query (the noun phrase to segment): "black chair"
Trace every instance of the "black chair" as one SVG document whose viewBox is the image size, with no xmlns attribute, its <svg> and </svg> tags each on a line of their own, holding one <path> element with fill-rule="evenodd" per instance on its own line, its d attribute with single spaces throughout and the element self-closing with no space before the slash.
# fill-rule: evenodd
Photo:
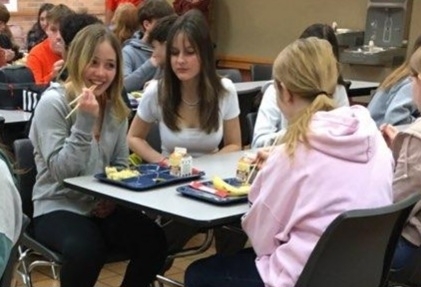
<svg viewBox="0 0 421 287">
<path fill-rule="evenodd" d="M 0 140 L 3 144 L 5 142 L 4 139 L 4 132 L 5 122 L 5 118 L 1 116 L 0 117 Z"/>
<path fill-rule="evenodd" d="M 31 273 L 34 268 L 41 266 L 51 266 L 54 278 L 58 278 L 55 272 L 55 267 L 62 265 L 62 255 L 48 248 L 39 242 L 34 238 L 31 225 L 30 225 L 23 234 L 22 236 L 19 261 L 18 266 L 18 271 L 21 276 L 24 283 L 27 287 L 32 287 Z M 19 139 L 14 141 L 13 145 L 13 149 L 15 157 L 16 168 L 22 171 L 17 174 L 19 185 L 19 190 L 22 201 L 23 211 L 25 215 L 32 219 L 33 212 L 32 193 L 35 182 L 36 172 L 33 150 L 33 145 L 29 139 Z M 111 251 L 107 258 L 107 262 L 118 262 L 128 259 L 128 255 L 118 251 Z M 34 262 L 31 258 L 33 254 L 40 255 Z"/>
<path fill-rule="evenodd" d="M 251 77 L 251 81 L 260 81 L 271 80 L 272 78 L 272 65 L 268 64 L 252 64 L 250 67 Z"/>
<path fill-rule="evenodd" d="M 257 117 L 258 112 L 252 112 L 248 114 L 247 114 L 246 118 L 247 122 L 250 143 L 254 142 L 253 141 L 253 139 L 254 129 Z"/>
<path fill-rule="evenodd" d="M 22 236 L 24 232 L 29 225 L 30 221 L 28 217 L 25 215 L 23 215 L 22 224 L 20 235 L 17 242 L 16 243 L 13 247 L 10 254 L 9 259 L 6 265 L 3 275 L 0 280 L 0 287 L 8 287 L 12 286 L 12 282 L 15 272 L 15 268 L 17 261 L 18 263 L 18 258 L 19 254 L 18 249 Z"/>
<path fill-rule="evenodd" d="M 249 129 L 246 117 L 249 113 L 258 111 L 255 104 L 256 98 L 259 94 L 261 89 L 259 86 L 255 88 L 238 93 L 240 112 L 239 118 L 240 122 L 241 133 L 242 141 L 242 146 L 250 145 L 252 137 L 250 136 Z"/>
<path fill-rule="evenodd" d="M 159 124 L 158 122 L 154 122 L 151 126 L 151 127 L 148 134 L 146 138 L 146 140 L 150 146 L 156 150 L 156 151 L 161 152 L 161 141 L 159 129 Z"/>
<path fill-rule="evenodd" d="M 421 195 L 414 195 L 398 203 L 384 207 L 372 209 L 356 210 L 346 212 L 337 217 L 328 227 L 321 237 L 309 258 L 295 286 L 300 287 L 374 287 L 383 287 L 387 282 L 391 262 L 396 245 L 411 210 L 420 199 Z"/>
</svg>

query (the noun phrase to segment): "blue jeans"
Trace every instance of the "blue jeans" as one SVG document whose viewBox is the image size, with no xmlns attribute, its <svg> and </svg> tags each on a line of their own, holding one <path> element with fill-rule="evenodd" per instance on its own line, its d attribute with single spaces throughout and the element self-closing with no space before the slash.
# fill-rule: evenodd
<svg viewBox="0 0 421 287">
<path fill-rule="evenodd" d="M 406 264 L 410 261 L 412 257 L 415 253 L 418 248 L 416 245 L 414 245 L 401 236 L 396 247 L 394 255 L 391 266 L 392 269 L 397 270 L 404 268 Z"/>
<path fill-rule="evenodd" d="M 223 255 L 219 254 L 193 262 L 186 270 L 184 281 L 186 287 L 231 287 L 235 286 L 250 287 L 264 287 L 264 284 L 257 270 L 255 263 L 256 255 L 252 249 L 248 248 L 241 251 L 233 255 Z"/>
</svg>

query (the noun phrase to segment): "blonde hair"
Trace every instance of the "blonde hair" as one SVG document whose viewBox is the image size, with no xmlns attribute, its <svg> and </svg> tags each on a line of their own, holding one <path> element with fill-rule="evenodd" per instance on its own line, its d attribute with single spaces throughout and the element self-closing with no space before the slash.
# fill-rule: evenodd
<svg viewBox="0 0 421 287">
<path fill-rule="evenodd" d="M 133 35 L 139 28 L 138 15 L 137 17 L 138 10 L 136 6 L 131 3 L 121 3 L 117 8 L 114 15 L 112 21 L 115 25 L 114 29 L 114 33 L 117 37 L 121 44 L 122 43 L 133 36 Z"/>
<path fill-rule="evenodd" d="M 329 41 L 311 37 L 304 39 L 298 39 L 286 47 L 277 57 L 274 63 L 273 73 L 277 88 L 278 98 L 280 91 L 280 82 L 291 94 L 312 103 L 292 119 L 291 119 L 286 133 L 281 142 L 285 144 L 287 154 L 292 158 L 299 141 L 303 141 L 308 146 L 307 135 L 309 131 L 309 124 L 312 117 L 317 111 L 328 111 L 334 109 L 336 106 L 332 98 L 334 92 L 337 84 L 338 74 L 338 64 Z"/>
<path fill-rule="evenodd" d="M 379 89 L 386 90 L 390 89 L 393 86 L 398 82 L 407 77 L 410 76 L 410 68 L 409 59 L 412 57 L 408 57 L 404 62 L 402 65 L 397 68 L 383 80 L 384 81 L 380 84 Z M 417 49 L 421 47 L 421 36 L 419 36 L 415 41 L 410 55 L 413 55 Z"/>
<path fill-rule="evenodd" d="M 421 47 L 419 47 L 412 55 L 409 61 L 410 70 L 411 69 L 413 74 L 418 76 L 419 77 L 420 77 L 421 71 Z"/>
<path fill-rule="evenodd" d="M 66 95 L 69 101 L 72 101 L 82 90 L 85 86 L 83 75 L 85 69 L 92 62 L 97 45 L 106 41 L 111 45 L 116 54 L 116 75 L 110 86 L 105 93 L 107 98 L 111 101 L 113 115 L 119 120 L 125 120 L 129 113 L 129 111 L 122 99 L 121 93 L 123 86 L 122 57 L 120 45 L 114 35 L 103 24 L 94 24 L 86 27 L 79 32 L 71 43 L 69 50 L 67 59 L 73 59 L 66 61 L 66 67 L 68 71 L 68 77 L 66 81 Z"/>
</svg>

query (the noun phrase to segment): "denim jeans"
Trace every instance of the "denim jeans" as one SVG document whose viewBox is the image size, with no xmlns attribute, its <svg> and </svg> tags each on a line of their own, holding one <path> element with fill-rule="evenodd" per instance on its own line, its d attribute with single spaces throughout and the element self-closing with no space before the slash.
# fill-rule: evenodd
<svg viewBox="0 0 421 287">
<path fill-rule="evenodd" d="M 238 286 L 245 287 L 264 287 L 264 284 L 257 270 L 255 263 L 256 256 L 252 248 L 247 248 L 233 255 L 225 255 L 219 254 L 196 261 L 189 266 L 185 273 L 185 278 L 184 282 L 186 287 L 234 287 Z"/>
<path fill-rule="evenodd" d="M 396 247 L 395 251 L 391 266 L 392 269 L 397 270 L 404 268 L 406 264 L 410 261 L 415 252 L 418 248 L 416 245 L 414 245 L 401 236 Z"/>
</svg>

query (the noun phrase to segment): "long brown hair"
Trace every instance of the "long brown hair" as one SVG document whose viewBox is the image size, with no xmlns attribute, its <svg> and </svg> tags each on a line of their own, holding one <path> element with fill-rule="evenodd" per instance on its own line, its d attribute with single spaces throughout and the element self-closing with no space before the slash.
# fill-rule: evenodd
<svg viewBox="0 0 421 287">
<path fill-rule="evenodd" d="M 300 140 L 308 145 L 308 140 L 307 135 L 309 131 L 309 124 L 314 114 L 319 111 L 328 111 L 335 108 L 335 104 L 332 98 L 337 83 L 338 73 L 338 63 L 332 51 L 332 47 L 328 41 L 312 37 L 309 38 L 296 40 L 285 48 L 277 57 L 274 63 L 273 73 L 276 84 L 278 97 L 282 91 L 281 82 L 291 94 L 302 98 L 310 102 L 310 105 L 291 119 L 286 133 L 280 142 L 285 144 L 287 154 L 292 158 Z"/>
<path fill-rule="evenodd" d="M 139 30 L 138 15 L 137 17 L 138 10 L 136 6 L 131 3 L 123 3 L 118 6 L 116 10 L 112 21 L 115 25 L 113 32 L 116 36 L 122 45 L 127 39 L 132 37 L 135 32 Z"/>
<path fill-rule="evenodd" d="M 172 69 L 171 64 L 171 51 L 174 40 L 180 34 L 184 36 L 191 44 L 199 58 L 201 66 L 199 76 L 198 93 L 200 94 L 199 111 L 199 118 L 200 128 L 207 133 L 218 130 L 219 126 L 219 103 L 221 98 L 226 95 L 226 91 L 222 85 L 221 80 L 216 71 L 213 45 L 206 20 L 200 11 L 191 10 L 178 18 L 171 28 L 167 39 L 165 69 L 164 77 L 159 86 L 159 103 L 162 107 L 163 121 L 172 131 L 179 131 L 178 118 L 179 118 L 178 109 L 181 103 L 181 83 Z"/>
<path fill-rule="evenodd" d="M 410 71 L 409 62 L 410 58 L 419 47 L 421 47 L 421 36 L 419 36 L 416 40 L 413 46 L 412 50 L 410 54 L 411 56 L 407 57 L 407 58 L 402 65 L 395 69 L 392 73 L 387 76 L 381 84 L 380 83 L 379 89 L 386 90 L 390 89 L 393 86 L 398 82 L 407 77 L 410 75 Z"/>
</svg>

